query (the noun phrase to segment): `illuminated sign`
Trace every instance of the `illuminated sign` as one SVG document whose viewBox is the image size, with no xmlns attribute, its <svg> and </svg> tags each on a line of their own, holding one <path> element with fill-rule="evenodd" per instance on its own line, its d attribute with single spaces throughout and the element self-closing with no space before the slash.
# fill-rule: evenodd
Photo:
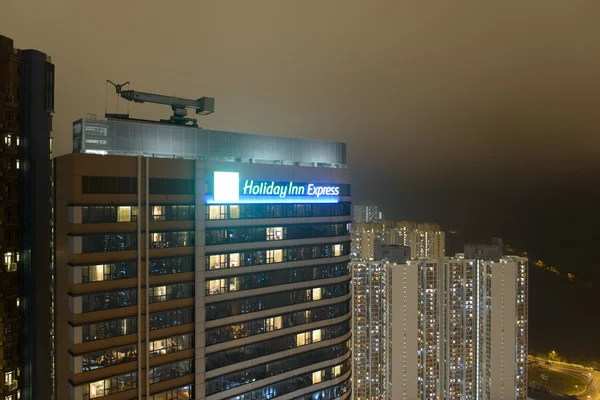
<svg viewBox="0 0 600 400">
<path fill-rule="evenodd" d="M 214 192 L 213 196 L 207 196 L 207 203 L 280 203 L 284 202 L 305 203 L 335 203 L 339 202 L 340 192 L 340 186 L 333 184 L 323 184 L 248 180 L 240 181 L 238 172 L 226 172 L 214 171 Z"/>
</svg>

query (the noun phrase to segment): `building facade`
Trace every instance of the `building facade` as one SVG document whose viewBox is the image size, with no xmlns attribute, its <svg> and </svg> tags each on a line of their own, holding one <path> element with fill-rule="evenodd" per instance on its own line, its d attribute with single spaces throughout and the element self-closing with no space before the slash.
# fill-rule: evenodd
<svg viewBox="0 0 600 400">
<path fill-rule="evenodd" d="M 343 144 L 212 131 L 187 127 L 126 120 L 80 120 L 74 124 L 74 153 L 56 159 L 57 193 L 57 284 L 57 362 L 58 392 L 73 400 L 107 397 L 111 399 L 285 399 L 346 398 L 350 397 L 351 357 L 350 223 L 351 219 L 350 187 Z"/>
<path fill-rule="evenodd" d="M 0 391 L 6 400 L 49 398 L 54 397 L 53 332 L 53 296 L 52 287 L 53 275 L 52 232 L 53 226 L 52 204 L 51 135 L 54 106 L 54 66 L 48 56 L 36 50 L 20 50 L 15 48 L 11 39 L 0 35 L 0 186 L 0 251 L 2 255 L 0 298 Z"/>
<path fill-rule="evenodd" d="M 527 379 L 527 348 L 528 336 L 527 289 L 528 285 L 527 260 L 519 257 L 505 257 L 495 260 L 481 260 L 456 257 L 443 260 L 414 260 L 403 263 L 384 261 L 352 262 L 354 278 L 354 302 L 364 298 L 363 304 L 354 307 L 354 369 L 355 373 L 354 392 L 356 399 L 413 399 L 436 400 L 446 399 L 519 400 L 526 399 Z M 370 345 L 369 338 L 377 337 L 377 346 Z M 368 279 L 369 274 L 376 275 L 377 279 Z M 355 379 L 357 375 L 362 378 L 360 382 Z M 368 397 L 373 391 L 377 396 Z"/>
<path fill-rule="evenodd" d="M 354 223 L 352 234 L 353 239 L 352 246 L 352 253 L 354 258 L 366 260 L 375 260 L 375 242 L 378 240 L 387 245 L 402 245 L 410 248 L 412 259 L 442 259 L 445 255 L 445 233 L 440 230 L 439 224 L 425 223 L 420 223 L 404 221 L 383 220 L 371 223 Z"/>
<path fill-rule="evenodd" d="M 364 203 L 362 204 L 353 204 L 353 221 L 359 223 L 367 223 L 376 222 L 383 219 L 382 213 L 377 205 Z"/>
</svg>

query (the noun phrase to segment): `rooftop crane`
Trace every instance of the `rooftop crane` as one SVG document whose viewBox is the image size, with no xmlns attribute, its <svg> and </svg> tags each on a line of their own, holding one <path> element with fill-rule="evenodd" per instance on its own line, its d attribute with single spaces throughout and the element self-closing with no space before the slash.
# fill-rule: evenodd
<svg viewBox="0 0 600 400">
<path fill-rule="evenodd" d="M 197 119 L 187 117 L 187 108 L 193 109 L 199 115 L 206 115 L 214 112 L 214 98 L 208 97 L 202 97 L 196 100 L 173 97 L 150 93 L 140 92 L 132 90 L 121 90 L 130 83 L 116 84 L 109 80 L 106 81 L 115 87 L 116 93 L 124 99 L 138 103 L 150 103 L 170 105 L 174 113 L 169 120 L 160 120 L 160 122 L 181 125 L 185 125 L 197 127 Z"/>
</svg>

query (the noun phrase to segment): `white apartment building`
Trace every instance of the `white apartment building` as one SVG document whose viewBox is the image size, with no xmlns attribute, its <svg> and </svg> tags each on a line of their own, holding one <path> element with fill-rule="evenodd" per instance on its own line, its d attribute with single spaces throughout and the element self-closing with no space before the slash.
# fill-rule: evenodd
<svg viewBox="0 0 600 400">
<path fill-rule="evenodd" d="M 527 309 L 528 287 L 527 259 L 518 257 L 503 257 L 494 261 L 469 259 L 460 256 L 441 260 L 416 260 L 396 263 L 387 261 L 356 261 L 352 263 L 354 282 L 354 393 L 355 399 L 425 400 L 466 399 L 481 400 L 526 399 L 527 369 L 528 318 Z M 367 279 L 357 281 L 358 273 Z M 376 338 L 378 346 L 371 344 Z"/>
</svg>

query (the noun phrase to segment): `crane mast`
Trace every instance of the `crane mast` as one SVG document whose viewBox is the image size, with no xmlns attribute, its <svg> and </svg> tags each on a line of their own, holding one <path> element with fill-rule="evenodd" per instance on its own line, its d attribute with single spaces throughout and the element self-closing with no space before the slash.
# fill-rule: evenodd
<svg viewBox="0 0 600 400">
<path fill-rule="evenodd" d="M 207 115 L 214 112 L 214 98 L 208 97 L 202 97 L 196 100 L 167 96 L 151 93 L 141 92 L 133 90 L 121 90 L 124 86 L 129 84 L 129 81 L 122 84 L 116 84 L 109 80 L 106 81 L 115 87 L 116 93 L 126 100 L 138 103 L 150 103 L 166 105 L 170 105 L 174 113 L 169 120 L 160 120 L 160 122 L 180 125 L 184 125 L 198 127 L 196 119 L 187 117 L 187 109 L 193 109 L 197 115 Z"/>
</svg>

